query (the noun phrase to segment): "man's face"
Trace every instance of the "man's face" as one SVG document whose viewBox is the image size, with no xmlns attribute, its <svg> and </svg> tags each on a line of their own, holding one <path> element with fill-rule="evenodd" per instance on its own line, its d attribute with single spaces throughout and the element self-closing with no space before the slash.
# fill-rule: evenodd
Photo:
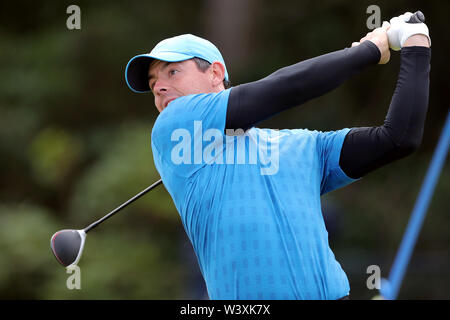
<svg viewBox="0 0 450 320">
<path fill-rule="evenodd" d="M 154 96 L 156 106 L 159 112 L 166 108 L 171 101 L 179 97 L 192 94 L 216 92 L 216 81 L 214 81 L 214 74 L 211 67 L 204 72 L 200 71 L 193 60 L 187 60 L 179 62 L 167 62 L 158 60 L 150 65 L 148 73 L 149 86 Z"/>
</svg>

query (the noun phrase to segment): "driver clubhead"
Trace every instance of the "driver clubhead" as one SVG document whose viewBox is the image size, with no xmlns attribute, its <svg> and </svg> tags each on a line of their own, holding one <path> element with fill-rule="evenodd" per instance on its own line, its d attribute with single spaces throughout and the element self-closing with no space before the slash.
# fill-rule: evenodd
<svg viewBox="0 0 450 320">
<path fill-rule="evenodd" d="M 65 267 L 68 267 L 72 265 L 76 265 L 81 257 L 85 242 L 86 234 L 83 230 L 73 230 L 67 229 L 65 230 L 61 230 L 55 233 L 51 238 L 50 243 L 52 251 L 56 258 L 59 263 Z"/>
</svg>

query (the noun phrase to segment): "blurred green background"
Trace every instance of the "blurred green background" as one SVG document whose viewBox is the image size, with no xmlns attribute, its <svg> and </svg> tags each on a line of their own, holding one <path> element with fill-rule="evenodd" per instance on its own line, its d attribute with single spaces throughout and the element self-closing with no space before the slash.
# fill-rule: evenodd
<svg viewBox="0 0 450 320">
<path fill-rule="evenodd" d="M 79 265 L 81 269 L 81 290 L 67 290 L 66 281 L 69 276 L 52 255 L 49 242 L 52 234 L 61 229 L 84 228 L 160 178 L 153 164 L 149 133 L 158 114 L 151 95 L 133 93 L 127 87 L 123 76 L 126 64 L 133 55 L 148 52 L 162 39 L 184 33 L 192 33 L 207 38 L 218 46 L 224 57 L 234 85 L 259 79 L 284 66 L 349 46 L 366 34 L 367 7 L 373 4 L 380 5 L 382 21 L 407 11 L 421 10 L 425 13 L 433 42 L 430 100 L 423 141 L 419 150 L 411 156 L 372 173 L 356 183 L 326 195 L 322 199 L 332 249 L 349 277 L 352 299 L 368 299 L 379 293 L 366 287 L 368 265 L 380 265 L 382 277 L 387 277 L 449 109 L 448 95 L 450 70 L 447 58 L 450 47 L 448 22 L 449 2 L 441 1 L 261 1 L 255 0 L 129 1 L 26 1 L 18 0 L 0 5 L 0 276 L 0 299 L 206 299 L 204 286 L 193 252 L 171 198 L 162 186 L 128 207 L 88 236 L 84 253 Z M 352 78 L 337 90 L 261 123 L 258 127 L 315 129 L 325 131 L 349 127 L 381 125 L 387 112 L 399 68 L 399 53 L 392 52 L 391 62 L 384 66 L 375 66 Z M 426 219 L 399 295 L 400 299 L 450 299 L 450 196 L 450 172 L 447 160 L 428 211 Z M 68 30 L 66 7 L 76 3 L 81 9 L 81 30 Z"/>
</svg>

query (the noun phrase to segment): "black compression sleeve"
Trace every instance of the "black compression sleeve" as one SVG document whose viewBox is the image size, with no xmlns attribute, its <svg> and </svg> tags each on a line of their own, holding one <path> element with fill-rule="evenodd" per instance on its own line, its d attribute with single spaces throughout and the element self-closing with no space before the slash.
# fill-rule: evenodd
<svg viewBox="0 0 450 320">
<path fill-rule="evenodd" d="M 373 127 L 353 128 L 347 135 L 344 141 L 340 157 L 340 165 L 342 169 L 349 177 L 358 178 L 386 164 L 410 154 L 417 149 L 421 142 L 428 105 L 431 49 L 424 47 L 406 47 L 401 50 L 401 64 L 396 89 L 393 96 L 383 125 L 379 127 Z"/>
<path fill-rule="evenodd" d="M 233 87 L 230 93 L 227 109 L 226 122 L 226 129 L 248 129 L 257 123 L 291 107 L 297 106 L 311 99 L 322 95 L 336 88 L 351 76 L 359 72 L 365 67 L 379 62 L 381 55 L 377 46 L 370 41 L 365 41 L 358 46 L 344 49 L 320 56 L 280 69 L 267 77 L 257 81 Z"/>
</svg>

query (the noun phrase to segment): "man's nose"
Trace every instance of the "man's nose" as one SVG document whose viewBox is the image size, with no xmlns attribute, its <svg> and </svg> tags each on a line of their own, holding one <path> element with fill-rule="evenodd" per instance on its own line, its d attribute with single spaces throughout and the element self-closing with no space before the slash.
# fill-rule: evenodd
<svg viewBox="0 0 450 320">
<path fill-rule="evenodd" d="M 163 94 L 167 92 L 168 88 L 167 84 L 163 81 L 159 80 L 157 80 L 154 85 L 154 86 L 153 90 L 155 94 Z"/>
</svg>

